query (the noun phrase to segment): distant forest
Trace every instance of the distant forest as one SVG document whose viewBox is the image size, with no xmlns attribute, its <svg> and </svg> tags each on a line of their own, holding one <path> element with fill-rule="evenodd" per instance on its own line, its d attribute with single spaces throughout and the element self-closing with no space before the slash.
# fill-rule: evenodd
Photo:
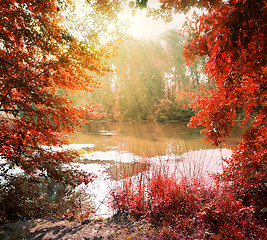
<svg viewBox="0 0 267 240">
<path fill-rule="evenodd" d="M 207 57 L 201 57 L 197 58 L 193 65 L 186 66 L 183 54 L 184 43 L 186 39 L 180 36 L 178 30 L 169 30 L 162 35 L 158 40 L 129 40 L 120 46 L 119 56 L 108 60 L 109 64 L 119 70 L 102 77 L 98 77 L 102 83 L 103 87 L 94 92 L 86 93 L 74 97 L 76 104 L 82 99 L 94 104 L 100 104 L 105 115 L 105 118 L 111 120 L 148 120 L 165 121 L 172 120 L 187 121 L 194 113 L 192 109 L 188 109 L 184 105 L 188 103 L 187 99 L 181 96 L 180 92 L 186 89 L 191 92 L 199 92 L 200 87 L 209 89 L 214 88 L 214 83 L 209 82 L 207 76 L 204 74 Z"/>
</svg>

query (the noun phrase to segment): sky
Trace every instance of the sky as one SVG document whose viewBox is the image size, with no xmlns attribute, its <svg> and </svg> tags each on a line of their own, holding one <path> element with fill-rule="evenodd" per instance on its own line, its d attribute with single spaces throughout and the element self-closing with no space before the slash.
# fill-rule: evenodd
<svg viewBox="0 0 267 240">
<path fill-rule="evenodd" d="M 146 9 L 141 10 L 137 10 L 135 16 L 132 16 L 132 9 L 129 9 L 128 4 L 120 14 L 120 19 L 124 21 L 129 21 L 130 26 L 128 31 L 127 33 L 132 36 L 138 39 L 142 39 L 155 38 L 159 36 L 160 34 L 169 29 L 180 29 L 182 26 L 185 20 L 185 16 L 184 14 L 180 14 L 174 15 L 173 20 L 172 22 L 168 23 L 166 23 L 162 20 L 155 20 L 154 21 L 152 17 L 146 17 Z M 147 6 L 152 7 L 159 7 L 159 4 L 157 0 L 152 0 L 148 1 L 149 5 Z"/>
<path fill-rule="evenodd" d="M 119 18 L 123 23 L 128 22 L 129 26 L 127 33 L 131 36 L 137 39 L 155 39 L 164 32 L 169 29 L 175 29 L 179 30 L 182 26 L 186 18 L 184 14 L 179 14 L 173 15 L 173 22 L 165 23 L 160 17 L 159 20 L 155 20 L 151 17 L 146 17 L 147 9 L 137 9 L 133 17 L 132 10 L 128 5 L 131 0 L 127 0 L 127 2 L 122 12 L 119 13 Z M 77 22 L 84 21 L 86 11 L 84 11 L 84 2 L 83 0 L 77 3 L 74 15 Z M 148 7 L 153 8 L 159 8 L 160 6 L 159 0 L 148 0 Z M 77 29 L 77 32 L 75 32 L 78 38 L 83 38 L 83 34 L 87 35 L 85 29 Z M 85 26 L 90 28 L 89 23 Z M 81 27 L 85 25 L 84 24 L 79 26 Z"/>
</svg>

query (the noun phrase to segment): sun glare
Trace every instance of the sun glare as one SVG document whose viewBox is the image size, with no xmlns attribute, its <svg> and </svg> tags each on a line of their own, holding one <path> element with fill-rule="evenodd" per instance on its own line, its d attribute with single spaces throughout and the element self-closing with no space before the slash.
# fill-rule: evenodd
<svg viewBox="0 0 267 240">
<path fill-rule="evenodd" d="M 137 10 L 133 16 L 132 12 L 132 8 L 131 10 L 127 5 L 119 15 L 119 17 L 121 21 L 127 21 L 129 25 L 129 27 L 127 33 L 131 36 L 138 39 L 157 38 L 160 34 L 169 29 L 180 29 L 185 21 L 186 18 L 184 14 L 178 14 L 173 16 L 173 20 L 171 22 L 167 23 L 160 19 L 159 20 L 155 20 L 151 17 L 147 17 L 146 14 L 147 14 L 147 10 L 145 9 L 141 10 Z M 151 1 L 149 7 L 158 7 L 158 1 Z"/>
<path fill-rule="evenodd" d="M 173 21 L 166 23 L 163 19 L 154 20 L 153 17 L 147 17 L 147 9 L 141 9 L 135 10 L 135 14 L 132 14 L 132 10 L 126 2 L 123 10 L 118 14 L 119 18 L 119 22 L 109 22 L 108 27 L 109 31 L 104 34 L 101 39 L 101 43 L 106 43 L 114 37 L 114 31 L 120 29 L 122 31 L 126 31 L 127 34 L 137 39 L 155 39 L 164 32 L 169 29 L 180 29 L 185 21 L 186 17 L 184 14 L 178 14 L 173 16 Z M 92 21 L 92 15 L 96 13 L 91 9 L 93 8 L 84 1 L 86 0 L 78 0 L 73 8 L 67 10 L 62 13 L 64 18 L 65 18 L 65 22 L 68 22 L 68 29 L 72 32 L 73 36 L 83 41 L 89 36 L 87 35 L 92 35 L 98 27 L 99 21 Z M 147 2 L 149 8 L 159 8 L 159 0 L 151 0 Z"/>
</svg>

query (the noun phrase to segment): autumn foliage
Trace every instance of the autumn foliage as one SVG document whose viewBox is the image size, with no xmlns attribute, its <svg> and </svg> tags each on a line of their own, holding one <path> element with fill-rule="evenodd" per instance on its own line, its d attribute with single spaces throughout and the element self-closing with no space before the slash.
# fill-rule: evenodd
<svg viewBox="0 0 267 240">
<path fill-rule="evenodd" d="M 100 26 L 91 25 L 92 29 L 87 37 L 81 36 L 77 39 L 77 28 L 68 15 L 68 9 L 74 6 L 74 1 L 1 0 L 0 18 L 0 112 L 0 159 L 1 195 L 8 198 L 9 188 L 12 184 L 20 188 L 17 178 L 12 175 L 11 169 L 21 170 L 23 174 L 28 175 L 33 183 L 42 181 L 44 185 L 52 179 L 66 186 L 75 186 L 81 183 L 87 183 L 93 179 L 91 175 L 77 169 L 64 167 L 64 164 L 69 164 L 78 159 L 79 153 L 70 150 L 54 151 L 52 146 L 60 146 L 69 143 L 65 135 L 75 133 L 87 117 L 93 118 L 98 116 L 97 107 L 84 102 L 79 102 L 79 106 L 75 106 L 69 97 L 72 93 L 84 91 L 92 91 L 101 85 L 91 74 L 102 75 L 110 71 L 104 60 L 112 55 L 117 45 L 114 38 L 111 45 L 107 40 L 104 45 L 100 43 L 101 35 L 108 27 L 102 23 L 107 20 L 108 16 L 103 9 L 110 7 L 104 2 L 102 8 L 97 1 L 91 4 L 91 19 L 98 18 L 94 23 Z M 9 214 L 1 207 L 0 214 L 0 221 Z M 24 193 L 32 191 L 34 187 L 26 184 Z M 115 9 L 113 9 L 111 18 L 115 18 Z M 33 200 L 29 193 L 29 202 Z M 14 181 L 9 185 L 5 183 Z M 44 197 L 39 194 L 38 197 Z"/>
<path fill-rule="evenodd" d="M 212 141 L 216 145 L 220 143 L 223 137 L 229 137 L 231 130 L 236 124 L 235 120 L 237 115 L 243 113 L 242 125 L 248 125 L 248 129 L 244 133 L 242 142 L 235 148 L 232 158 L 225 160 L 227 164 L 224 175 L 220 176 L 222 180 L 233 182 L 237 197 L 243 199 L 245 204 L 257 206 L 262 212 L 267 203 L 266 188 L 266 170 L 267 150 L 266 139 L 267 131 L 266 127 L 267 119 L 267 98 L 266 94 L 267 88 L 266 46 L 267 36 L 267 1 L 244 0 L 214 1 L 169 1 L 161 1 L 164 7 L 169 11 L 180 12 L 193 6 L 204 8 L 204 12 L 200 14 L 194 13 L 191 21 L 186 22 L 183 33 L 189 39 L 185 45 L 184 55 L 188 64 L 192 63 L 197 56 L 207 55 L 209 59 L 205 68 L 210 80 L 216 82 L 216 88 L 212 90 L 204 90 L 205 96 L 194 94 L 188 94 L 193 99 L 189 107 L 199 112 L 191 119 L 190 126 L 202 125 L 206 127 L 203 131 L 207 139 Z"/>
<path fill-rule="evenodd" d="M 152 230 L 138 233 L 146 239 L 218 239 L 264 239 L 265 234 L 265 230 L 261 223 L 255 217 L 255 209 L 244 205 L 241 201 L 236 199 L 234 195 L 231 191 L 231 187 L 227 184 L 223 185 L 214 183 L 206 182 L 204 176 L 197 178 L 190 178 L 186 176 L 181 177 L 161 166 L 161 168 L 154 167 L 150 172 L 140 174 L 132 178 L 123 179 L 116 187 L 111 199 L 115 213 L 123 215 L 128 215 L 132 216 L 136 219 L 144 219 L 156 227 Z"/>
<path fill-rule="evenodd" d="M 182 12 L 188 12 L 193 6 L 204 10 L 198 14 L 194 12 L 192 20 L 186 22 L 182 33 L 187 39 L 185 46 L 184 54 L 187 64 L 192 64 L 198 56 L 208 56 L 208 61 L 205 68 L 210 81 L 216 82 L 216 88 L 212 90 L 201 89 L 205 94 L 185 93 L 192 99 L 189 107 L 194 109 L 197 113 L 191 119 L 189 126 L 194 127 L 198 125 L 205 126 L 204 132 L 207 139 L 216 145 L 220 144 L 225 137 L 229 137 L 232 129 L 236 124 L 237 116 L 243 116 L 240 126 L 246 126 L 240 144 L 232 149 L 233 153 L 231 158 L 224 160 L 225 166 L 223 174 L 216 174 L 216 181 L 210 185 L 204 182 L 192 181 L 188 182 L 183 179 L 176 179 L 169 173 L 165 173 L 160 170 L 154 171 L 148 175 L 145 181 L 137 177 L 133 183 L 130 179 L 123 181 L 113 194 L 114 206 L 116 211 L 131 214 L 138 218 L 143 217 L 161 226 L 156 235 L 152 234 L 151 239 L 266 239 L 267 177 L 266 173 L 267 159 L 267 69 L 266 65 L 267 19 L 267 1 L 241 0 L 191 0 L 161 0 L 161 12 L 172 14 Z"/>
</svg>

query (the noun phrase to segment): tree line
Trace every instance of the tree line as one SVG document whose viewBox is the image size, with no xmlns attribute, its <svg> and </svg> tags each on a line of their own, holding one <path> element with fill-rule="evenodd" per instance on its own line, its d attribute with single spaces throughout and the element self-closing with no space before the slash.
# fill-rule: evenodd
<svg viewBox="0 0 267 240">
<path fill-rule="evenodd" d="M 182 54 L 183 50 L 183 46 L 186 39 L 180 36 L 178 30 L 169 30 L 156 40 L 129 40 L 123 43 L 120 47 L 118 56 L 109 60 L 109 64 L 118 70 L 117 71 L 104 77 L 100 77 L 103 87 L 94 92 L 85 94 L 79 98 L 84 99 L 90 102 L 101 105 L 106 119 L 119 121 L 122 120 L 147 120 L 166 121 L 171 120 L 188 121 L 194 113 L 191 109 L 186 108 L 184 105 L 190 102 L 178 92 L 186 89 L 193 91 L 198 92 L 199 87 L 210 88 L 214 87 L 204 74 L 204 69 L 207 58 L 204 56 L 197 59 L 193 65 L 187 66 Z"/>
</svg>

